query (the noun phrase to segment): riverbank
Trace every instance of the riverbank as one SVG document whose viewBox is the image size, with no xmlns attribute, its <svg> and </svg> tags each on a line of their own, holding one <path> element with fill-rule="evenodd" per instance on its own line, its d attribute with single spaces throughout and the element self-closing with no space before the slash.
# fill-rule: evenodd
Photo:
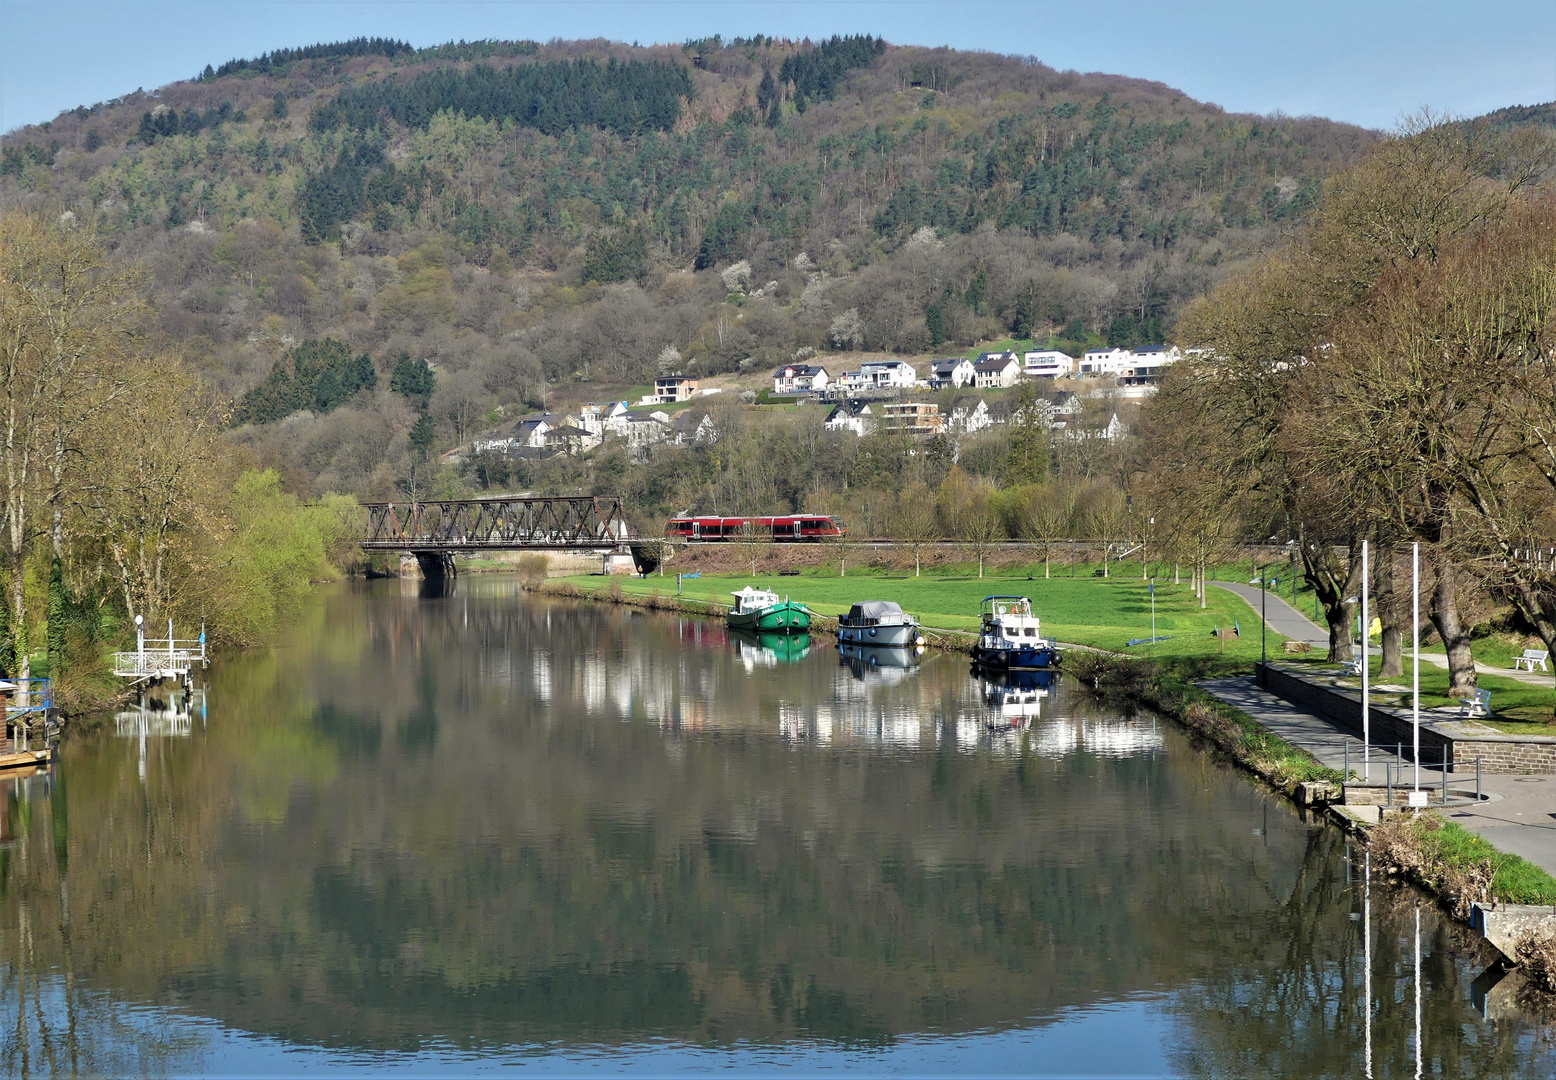
<svg viewBox="0 0 1556 1080">
<path fill-rule="evenodd" d="M 1310 805 L 1347 780 L 1345 773 L 1249 714 L 1206 691 L 1199 683 L 1248 673 L 1251 664 L 1235 654 L 1140 658 L 1094 647 L 1072 653 L 1065 669 L 1100 697 L 1126 708 L 1144 706 L 1176 722 L 1214 753 L 1253 774 L 1298 805 Z M 1466 925 L 1474 902 L 1556 904 L 1556 878 L 1520 855 L 1498 850 L 1483 838 L 1427 814 L 1423 820 L 1403 815 L 1384 819 L 1388 827 L 1378 835 L 1379 859 L 1385 870 L 1408 878 L 1436 898 L 1453 917 Z M 714 598 L 737 578 L 682 579 L 683 596 L 667 595 L 650 582 L 599 578 L 527 583 L 526 588 L 542 594 L 721 618 L 727 607 Z M 1003 579 L 933 580 L 914 589 L 911 581 L 864 579 L 923 600 L 957 596 L 968 589 L 995 592 L 1017 585 L 1029 596 L 1043 583 Z M 848 588 L 854 598 L 870 590 L 857 578 L 850 585 L 791 577 L 774 583 L 798 600 L 839 595 L 829 588 Z M 937 648 L 967 649 L 972 637 L 970 631 L 945 626 L 935 631 Z M 1121 584 L 1076 578 L 1097 604 L 1122 593 Z M 1335 821 L 1370 844 L 1370 828 L 1351 817 Z M 822 633 L 835 628 L 835 619 L 823 613 L 815 624 Z M 1243 637 L 1257 645 L 1257 633 Z M 837 605 L 819 598 L 818 605 Z"/>
</svg>

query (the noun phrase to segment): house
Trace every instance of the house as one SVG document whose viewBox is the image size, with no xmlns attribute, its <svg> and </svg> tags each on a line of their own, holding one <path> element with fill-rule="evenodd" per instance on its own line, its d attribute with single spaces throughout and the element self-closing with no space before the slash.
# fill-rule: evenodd
<svg viewBox="0 0 1556 1080">
<path fill-rule="evenodd" d="M 978 388 L 1000 388 L 1013 386 L 1020 377 L 1022 370 L 1021 364 L 1013 352 L 1000 354 L 987 354 L 989 359 L 980 359 L 975 366 L 976 379 L 975 384 Z"/>
<path fill-rule="evenodd" d="M 861 437 L 874 429 L 874 416 L 868 402 L 849 400 L 840 403 L 833 408 L 825 419 L 823 426 L 826 431 L 850 431 Z"/>
<path fill-rule="evenodd" d="M 969 435 L 991 427 L 995 421 L 985 398 L 978 396 L 957 399 L 946 416 L 944 428 L 947 432 Z"/>
<path fill-rule="evenodd" d="M 626 437 L 628 407 L 626 401 L 604 402 L 588 402 L 580 411 L 578 423 L 580 427 L 601 437 L 607 436 Z"/>
<path fill-rule="evenodd" d="M 670 429 L 668 413 L 657 410 L 649 413 L 638 413 L 630 414 L 627 419 L 627 439 L 629 448 L 638 449 L 663 441 L 668 437 Z"/>
<path fill-rule="evenodd" d="M 670 422 L 669 441 L 675 445 L 711 444 L 717 441 L 718 433 L 711 417 L 706 411 L 688 409 L 681 412 Z"/>
<path fill-rule="evenodd" d="M 696 378 L 680 375 L 671 375 L 655 379 L 653 398 L 657 404 L 671 404 L 689 400 L 699 393 L 699 383 Z"/>
<path fill-rule="evenodd" d="M 1134 355 L 1131 350 L 1119 348 L 1088 350 L 1081 359 L 1078 369 L 1078 376 L 1084 378 L 1112 378 L 1123 374 L 1134 364 Z"/>
<path fill-rule="evenodd" d="M 519 418 L 510 425 L 502 426 L 480 433 L 472 439 L 472 450 L 503 453 L 512 453 L 521 449 L 542 449 L 546 447 L 548 434 L 554 429 L 574 419 L 556 414 L 540 414 Z"/>
<path fill-rule="evenodd" d="M 1164 346 L 1158 345 L 1135 350 L 1133 354 L 1131 366 L 1119 376 L 1118 382 L 1120 386 L 1155 386 L 1160 382 L 1166 367 L 1180 360 L 1182 356 L 1176 346 Z"/>
<path fill-rule="evenodd" d="M 829 381 L 829 375 L 824 367 L 815 365 L 791 364 L 777 370 L 774 374 L 774 394 L 806 393 L 825 389 Z"/>
<path fill-rule="evenodd" d="M 1079 395 L 1070 391 L 1058 391 L 1043 395 L 1044 399 L 1049 403 L 1053 416 L 1069 418 L 1080 414 L 1082 407 Z"/>
<path fill-rule="evenodd" d="M 976 378 L 974 362 L 966 358 L 944 358 L 932 362 L 929 384 L 933 389 L 952 388 L 961 388 L 974 385 Z"/>
<path fill-rule="evenodd" d="M 841 378 L 844 390 L 850 392 L 868 390 L 893 389 L 911 389 L 917 384 L 917 370 L 904 361 L 894 360 L 865 361 L 857 372 L 845 372 Z"/>
<path fill-rule="evenodd" d="M 882 404 L 882 423 L 887 431 L 905 431 L 914 435 L 936 435 L 942 433 L 944 421 L 937 404 L 916 402 L 890 402 Z"/>
<path fill-rule="evenodd" d="M 1064 378 L 1073 375 L 1076 369 L 1076 362 L 1074 358 L 1063 352 L 1055 350 L 1026 351 L 1023 358 L 1023 371 L 1026 376 L 1036 378 Z"/>
<path fill-rule="evenodd" d="M 546 435 L 546 446 L 568 454 L 577 454 L 585 452 L 599 445 L 603 439 L 603 435 L 593 430 L 584 427 L 578 422 L 570 420 L 550 430 Z"/>
</svg>

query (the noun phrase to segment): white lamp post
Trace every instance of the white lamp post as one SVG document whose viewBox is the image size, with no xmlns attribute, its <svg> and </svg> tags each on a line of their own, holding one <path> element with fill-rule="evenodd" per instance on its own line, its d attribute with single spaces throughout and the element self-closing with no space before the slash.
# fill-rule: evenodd
<svg viewBox="0 0 1556 1080">
<path fill-rule="evenodd" d="M 1362 543 L 1362 631 L 1361 638 L 1362 724 L 1364 744 L 1363 769 L 1364 781 L 1370 782 L 1370 673 L 1369 656 L 1370 634 L 1369 591 L 1370 586 L 1368 541 L 1364 539 Z"/>
<path fill-rule="evenodd" d="M 1419 542 L 1414 542 L 1412 548 L 1413 624 L 1413 663 L 1412 712 L 1414 768 L 1414 790 L 1412 794 L 1413 805 L 1420 789 L 1419 731 L 1420 709 L 1419 675 L 1420 633 Z"/>
</svg>

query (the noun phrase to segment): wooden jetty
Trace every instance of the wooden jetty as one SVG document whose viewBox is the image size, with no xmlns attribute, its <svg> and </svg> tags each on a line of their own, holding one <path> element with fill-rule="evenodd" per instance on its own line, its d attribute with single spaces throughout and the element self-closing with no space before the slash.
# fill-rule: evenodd
<svg viewBox="0 0 1556 1080">
<path fill-rule="evenodd" d="M 46 748 L 35 750 L 9 751 L 0 751 L 0 771 L 8 772 L 15 769 L 26 768 L 37 768 L 48 764 L 51 759 L 51 751 Z"/>
</svg>

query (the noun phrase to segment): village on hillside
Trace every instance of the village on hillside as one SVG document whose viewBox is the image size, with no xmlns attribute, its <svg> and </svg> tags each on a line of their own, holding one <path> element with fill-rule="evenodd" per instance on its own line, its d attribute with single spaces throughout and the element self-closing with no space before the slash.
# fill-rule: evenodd
<svg viewBox="0 0 1556 1080">
<path fill-rule="evenodd" d="M 1011 409 L 1001 392 L 1035 380 L 1039 390 L 1035 401 L 1044 427 L 1065 437 L 1113 440 L 1122 435 L 1141 401 L 1153 393 L 1168 367 L 1183 357 L 1177 346 L 1159 345 L 1135 349 L 1103 348 L 1086 351 L 1079 359 L 1059 350 L 996 350 L 969 356 L 934 359 L 921 366 L 901 358 L 872 358 L 829 366 L 816 356 L 785 365 L 761 379 L 761 390 L 750 377 L 699 378 L 677 373 L 656 378 L 651 391 L 635 400 L 590 401 L 561 411 L 530 414 L 503 421 L 442 456 L 452 466 L 475 454 L 496 454 L 519 460 L 543 460 L 559 455 L 584 455 L 614 439 L 639 458 L 655 445 L 683 446 L 717 441 L 719 433 L 707 399 L 730 391 L 751 408 L 778 405 L 812 405 L 827 411 L 817 413 L 825 430 L 863 436 L 879 431 L 903 432 L 910 436 L 971 435 L 1010 421 Z M 1088 413 L 1098 422 L 1084 427 L 1079 418 Z"/>
</svg>

